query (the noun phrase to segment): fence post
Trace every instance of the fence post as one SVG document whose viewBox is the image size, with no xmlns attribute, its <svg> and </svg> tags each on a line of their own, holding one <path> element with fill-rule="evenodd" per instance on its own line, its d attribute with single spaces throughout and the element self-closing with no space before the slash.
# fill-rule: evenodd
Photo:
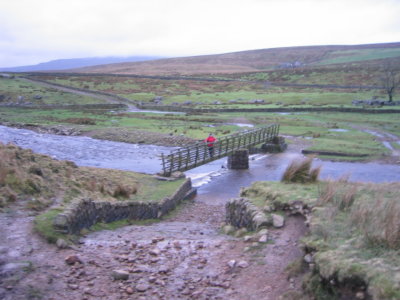
<svg viewBox="0 0 400 300">
<path fill-rule="evenodd" d="M 172 174 L 173 166 L 174 158 L 174 154 L 171 154 L 170 169 L 170 174 Z"/>
<path fill-rule="evenodd" d="M 165 162 L 164 153 L 161 153 L 162 166 L 163 170 L 163 175 L 167 175 L 166 174 Z"/>
<path fill-rule="evenodd" d="M 195 162 L 194 166 L 197 166 L 197 164 L 199 153 L 199 147 L 197 144 L 196 149 Z"/>
<path fill-rule="evenodd" d="M 190 150 L 188 146 L 187 148 L 187 152 L 186 165 L 185 167 L 187 170 L 188 166 L 190 159 Z"/>
<path fill-rule="evenodd" d="M 182 169 L 181 168 L 182 160 L 181 151 L 179 148 L 178 153 L 178 161 L 179 159 L 178 166 L 178 170 Z"/>
</svg>

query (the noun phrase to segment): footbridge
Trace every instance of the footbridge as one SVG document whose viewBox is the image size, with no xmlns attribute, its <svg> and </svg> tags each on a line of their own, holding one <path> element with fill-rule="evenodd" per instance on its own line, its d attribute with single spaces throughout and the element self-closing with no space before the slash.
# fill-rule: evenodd
<svg viewBox="0 0 400 300">
<path fill-rule="evenodd" d="M 185 171 L 197 167 L 226 156 L 230 156 L 242 149 L 248 149 L 254 146 L 262 144 L 271 143 L 278 138 L 279 130 L 279 124 L 272 124 L 272 125 L 241 131 L 237 133 L 221 137 L 214 144 L 213 150 L 210 152 L 206 142 L 198 142 L 183 148 L 176 149 L 167 155 L 162 154 L 162 172 L 164 176 L 170 176 L 173 172 L 180 171 Z"/>
</svg>

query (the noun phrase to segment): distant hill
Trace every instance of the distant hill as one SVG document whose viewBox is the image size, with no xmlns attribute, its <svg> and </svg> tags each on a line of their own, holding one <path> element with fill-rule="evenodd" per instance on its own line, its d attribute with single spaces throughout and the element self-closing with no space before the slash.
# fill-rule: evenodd
<svg viewBox="0 0 400 300">
<path fill-rule="evenodd" d="M 41 63 L 34 65 L 4 68 L 0 68 L 0 71 L 7 72 L 24 72 L 45 71 L 64 70 L 91 66 L 95 66 L 106 64 L 112 64 L 126 62 L 137 62 L 142 61 L 153 60 L 162 58 L 163 57 L 149 56 L 133 56 L 129 57 L 102 57 L 84 58 L 64 59 L 54 60 L 47 62 Z"/>
<path fill-rule="evenodd" d="M 387 58 L 400 58 L 400 43 L 395 43 L 356 45 L 338 45 L 291 47 L 266 49 L 245 51 L 222 54 L 162 59 L 156 60 L 137 62 L 127 62 L 97 66 L 93 66 L 69 70 L 69 72 L 96 73 L 127 74 L 152 75 L 184 75 L 207 74 L 226 74 L 250 72 L 257 72 L 282 68 L 293 68 L 313 66 L 326 66 L 340 64 L 358 63 L 362 62 L 363 64 Z"/>
</svg>

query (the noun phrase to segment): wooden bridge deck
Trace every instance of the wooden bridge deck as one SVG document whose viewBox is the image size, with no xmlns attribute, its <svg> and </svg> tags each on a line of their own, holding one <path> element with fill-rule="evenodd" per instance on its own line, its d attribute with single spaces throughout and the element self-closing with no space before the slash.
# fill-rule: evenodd
<svg viewBox="0 0 400 300">
<path fill-rule="evenodd" d="M 210 155 L 206 142 L 198 142 L 187 147 L 178 149 L 173 151 L 167 155 L 162 155 L 162 172 L 164 176 L 169 176 L 176 171 L 185 171 L 232 154 L 236 150 L 244 148 L 249 148 L 253 146 L 265 143 L 272 141 L 274 137 L 278 136 L 279 132 L 279 124 L 274 124 L 264 127 L 241 131 L 241 132 L 221 137 L 214 144 L 213 155 Z"/>
</svg>

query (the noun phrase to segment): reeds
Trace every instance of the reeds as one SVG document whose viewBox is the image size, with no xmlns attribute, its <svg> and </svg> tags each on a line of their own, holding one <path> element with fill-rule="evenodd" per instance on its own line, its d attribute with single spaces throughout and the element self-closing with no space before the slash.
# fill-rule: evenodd
<svg viewBox="0 0 400 300">
<path fill-rule="evenodd" d="M 373 246 L 385 246 L 391 249 L 400 249 L 400 203 L 398 197 L 398 185 L 390 184 L 385 184 L 377 187 L 373 187 L 370 193 L 371 200 L 365 197 L 356 202 L 351 211 L 350 219 L 352 224 L 358 228 L 362 233 L 366 241 Z"/>
<path fill-rule="evenodd" d="M 398 196 L 399 187 L 399 183 L 383 184 L 374 184 L 352 183 L 343 180 L 329 181 L 322 184 L 319 193 L 317 205 L 325 208 L 326 213 L 324 216 L 328 224 L 334 222 L 334 218 L 341 212 L 346 216 L 342 221 L 347 224 L 347 228 L 356 230 L 365 242 L 366 247 L 385 247 L 391 249 L 400 249 L 400 204 Z"/>
<path fill-rule="evenodd" d="M 323 183 L 319 187 L 319 195 L 317 205 L 322 206 L 329 204 L 333 204 L 336 208 L 342 211 L 348 210 L 351 207 L 355 200 L 356 195 L 359 187 L 355 184 L 348 183 L 347 180 L 342 178 L 337 181 L 327 181 Z"/>
<path fill-rule="evenodd" d="M 318 178 L 321 170 L 321 166 L 311 169 L 313 158 L 315 157 L 311 156 L 299 161 L 292 161 L 290 165 L 286 169 L 282 177 L 281 181 L 288 183 L 310 183 L 318 181 Z"/>
</svg>

